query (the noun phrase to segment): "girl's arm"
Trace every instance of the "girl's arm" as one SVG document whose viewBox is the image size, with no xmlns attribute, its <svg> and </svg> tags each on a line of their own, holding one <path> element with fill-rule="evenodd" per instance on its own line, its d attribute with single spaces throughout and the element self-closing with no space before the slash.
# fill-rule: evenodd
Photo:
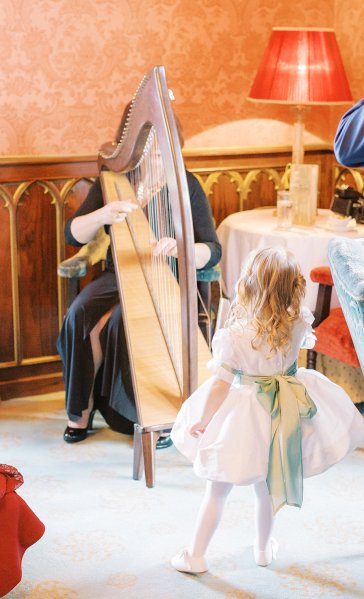
<svg viewBox="0 0 364 599">
<path fill-rule="evenodd" d="M 190 428 L 189 433 L 196 438 L 203 434 L 207 426 L 226 398 L 232 384 L 216 377 L 210 389 L 203 412 L 199 421 L 193 424 Z"/>
</svg>

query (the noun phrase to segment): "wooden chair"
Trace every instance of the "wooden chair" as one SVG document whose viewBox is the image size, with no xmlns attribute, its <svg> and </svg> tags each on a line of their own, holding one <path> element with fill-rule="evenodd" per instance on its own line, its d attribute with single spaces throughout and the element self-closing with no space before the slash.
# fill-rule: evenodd
<svg viewBox="0 0 364 599">
<path fill-rule="evenodd" d="M 196 271 L 197 283 L 198 305 L 198 323 L 211 350 L 212 339 L 216 326 L 218 310 L 222 297 L 221 272 L 219 266 L 207 269 L 201 269 Z"/>
<path fill-rule="evenodd" d="M 339 300 L 356 352 L 363 373 L 364 375 L 364 239 L 353 239 L 342 237 L 337 237 L 330 241 L 328 249 L 328 255 L 333 279 Z"/>
<path fill-rule="evenodd" d="M 360 367 L 359 361 L 348 326 L 343 311 L 340 307 L 330 309 L 332 291 L 334 283 L 331 271 L 329 266 L 320 266 L 311 270 L 310 276 L 312 281 L 318 283 L 318 293 L 314 315 L 315 319 L 313 325 L 317 339 L 314 349 L 307 350 L 307 368 L 316 369 L 317 352 L 323 354 L 352 366 Z"/>
<path fill-rule="evenodd" d="M 80 280 L 85 277 L 94 265 L 99 264 L 102 270 L 110 242 L 110 238 L 105 232 L 103 228 L 100 228 L 94 240 L 83 246 L 80 249 L 74 256 L 61 262 L 58 266 L 57 271 L 59 276 L 68 279 L 67 294 L 67 305 L 69 306 L 80 290 Z"/>
</svg>

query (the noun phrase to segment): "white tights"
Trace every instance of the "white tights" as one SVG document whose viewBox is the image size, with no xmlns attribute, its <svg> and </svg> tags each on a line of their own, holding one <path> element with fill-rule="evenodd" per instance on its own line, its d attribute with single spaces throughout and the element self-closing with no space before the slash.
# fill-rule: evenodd
<svg viewBox="0 0 364 599">
<path fill-rule="evenodd" d="M 204 556 L 214 533 L 221 519 L 226 500 L 233 486 L 233 484 L 213 481 L 207 481 L 205 494 L 201 505 L 198 514 L 192 541 L 188 548 L 189 554 L 193 557 L 200 557 Z M 269 541 L 273 527 L 274 519 L 271 502 L 267 486 L 265 480 L 254 484 L 255 498 L 255 517 L 256 537 L 255 541 L 257 548 L 261 551 L 265 549 Z"/>
</svg>

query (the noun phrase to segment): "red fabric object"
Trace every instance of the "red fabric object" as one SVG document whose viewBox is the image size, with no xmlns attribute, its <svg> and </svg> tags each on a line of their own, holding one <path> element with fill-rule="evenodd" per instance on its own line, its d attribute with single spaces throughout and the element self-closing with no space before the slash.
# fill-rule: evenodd
<svg viewBox="0 0 364 599">
<path fill-rule="evenodd" d="M 325 285 L 332 286 L 334 285 L 331 273 L 330 267 L 328 266 L 321 266 L 315 268 L 311 270 L 310 275 L 311 280 L 314 282 Z"/>
<path fill-rule="evenodd" d="M 0 463 L 0 598 L 8 593 L 20 582 L 22 575 L 22 559 L 25 551 L 42 537 L 46 527 L 38 518 L 25 502 L 15 491 L 23 482 L 23 478 L 16 468 Z"/>
<path fill-rule="evenodd" d="M 341 308 L 335 308 L 330 311 L 329 316 L 315 328 L 315 332 L 317 339 L 314 349 L 315 351 L 341 361 L 355 367 L 360 367 L 359 361 L 351 337 L 344 315 Z"/>
</svg>

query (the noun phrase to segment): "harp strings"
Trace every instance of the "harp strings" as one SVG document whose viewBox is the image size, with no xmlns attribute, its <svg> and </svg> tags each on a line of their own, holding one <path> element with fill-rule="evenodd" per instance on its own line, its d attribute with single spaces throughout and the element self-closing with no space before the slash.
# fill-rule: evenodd
<svg viewBox="0 0 364 599">
<path fill-rule="evenodd" d="M 164 166 L 155 129 L 152 128 L 142 157 L 136 168 L 128 173 L 129 180 L 134 190 L 135 195 L 143 211 L 144 218 L 140 218 L 140 211 L 131 214 L 128 218 L 130 228 L 141 262 L 144 273 L 161 325 L 181 389 L 183 376 L 182 357 L 181 308 L 181 302 L 178 284 L 178 266 L 176 257 L 156 252 L 158 242 L 162 239 L 175 239 L 175 233 L 172 216 L 172 209 L 169 197 Z"/>
</svg>

